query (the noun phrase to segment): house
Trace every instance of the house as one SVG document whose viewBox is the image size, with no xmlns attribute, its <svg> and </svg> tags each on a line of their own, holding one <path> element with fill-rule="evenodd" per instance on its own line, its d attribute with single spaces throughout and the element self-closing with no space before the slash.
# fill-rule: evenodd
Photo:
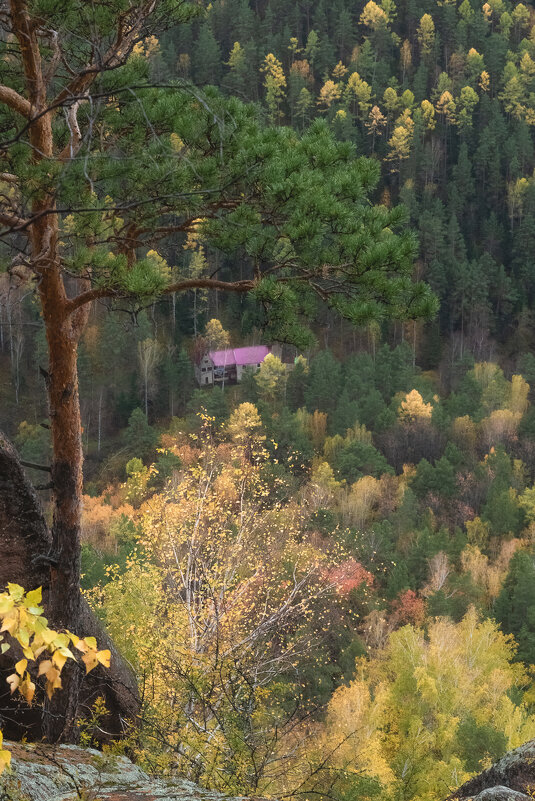
<svg viewBox="0 0 535 801">
<path fill-rule="evenodd" d="M 196 377 L 199 385 L 206 386 L 217 384 L 233 383 L 240 382 L 245 368 L 257 370 L 267 355 L 275 350 L 267 346 L 261 345 L 215 351 L 208 351 L 195 368 Z"/>
</svg>

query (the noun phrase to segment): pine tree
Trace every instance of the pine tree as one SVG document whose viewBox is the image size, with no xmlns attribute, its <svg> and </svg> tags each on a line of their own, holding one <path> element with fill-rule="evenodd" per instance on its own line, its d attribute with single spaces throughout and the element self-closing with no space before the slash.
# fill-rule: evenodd
<svg viewBox="0 0 535 801">
<path fill-rule="evenodd" d="M 318 353 L 310 362 L 308 378 L 308 385 L 305 392 L 305 398 L 307 409 L 311 412 L 317 410 L 323 412 L 331 412 L 335 407 L 341 385 L 341 367 L 330 351 L 326 350 Z"/>
<path fill-rule="evenodd" d="M 134 409 L 129 419 L 127 428 L 125 431 L 125 442 L 131 454 L 146 460 L 153 453 L 157 443 L 158 437 L 154 429 L 148 423 L 147 417 L 143 410 L 139 408 Z"/>
<path fill-rule="evenodd" d="M 535 662 L 535 564 L 531 553 L 520 551 L 514 555 L 511 561 L 508 573 L 501 591 L 495 603 L 494 612 L 496 619 L 501 625 L 505 632 L 513 634 L 518 645 L 517 659 L 531 665 Z"/>
<path fill-rule="evenodd" d="M 222 56 L 220 47 L 214 35 L 210 22 L 206 21 L 201 25 L 199 36 L 195 47 L 192 61 L 193 73 L 196 82 L 202 85 L 207 84 L 216 84 L 220 81 L 222 62 Z"/>
<path fill-rule="evenodd" d="M 435 27 L 433 19 L 430 14 L 425 13 L 421 19 L 417 31 L 417 37 L 420 47 L 421 55 L 424 60 L 429 60 L 435 44 Z"/>
<path fill-rule="evenodd" d="M 239 42 L 235 42 L 229 54 L 228 60 L 225 65 L 229 67 L 229 75 L 224 84 L 234 93 L 239 94 L 244 94 L 246 85 L 247 76 L 249 69 L 247 62 L 246 54 L 244 49 Z"/>
<path fill-rule="evenodd" d="M 286 388 L 286 403 L 290 411 L 294 412 L 305 405 L 305 395 L 308 379 L 308 366 L 304 357 L 298 357 L 295 361 L 293 367 L 288 376 Z"/>
</svg>

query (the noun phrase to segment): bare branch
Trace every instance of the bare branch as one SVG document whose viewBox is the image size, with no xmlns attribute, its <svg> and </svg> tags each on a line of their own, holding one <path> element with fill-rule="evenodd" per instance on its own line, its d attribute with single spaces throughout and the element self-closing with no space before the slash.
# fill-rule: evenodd
<svg viewBox="0 0 535 801">
<path fill-rule="evenodd" d="M 20 460 L 20 463 L 24 466 L 31 469 L 49 472 L 53 469 L 49 466 L 33 463 L 28 461 Z"/>
<path fill-rule="evenodd" d="M 46 86 L 54 76 L 58 66 L 62 61 L 62 53 L 59 44 L 59 38 L 58 31 L 52 30 L 47 31 L 49 36 L 53 54 L 44 74 L 44 79 Z"/>
<path fill-rule="evenodd" d="M 79 150 L 82 143 L 82 136 L 77 118 L 77 114 L 80 103 L 79 99 L 66 109 L 65 115 L 70 133 L 70 138 L 69 142 L 61 152 L 58 157 L 58 161 L 63 163 L 74 157 Z"/>
</svg>

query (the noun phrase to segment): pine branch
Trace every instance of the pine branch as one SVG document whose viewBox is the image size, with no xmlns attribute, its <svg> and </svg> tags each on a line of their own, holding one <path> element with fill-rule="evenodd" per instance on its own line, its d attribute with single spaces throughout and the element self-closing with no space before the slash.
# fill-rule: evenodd
<svg viewBox="0 0 535 801">
<path fill-rule="evenodd" d="M 42 74 L 40 49 L 36 34 L 37 26 L 30 17 L 25 0 L 10 0 L 10 11 L 13 27 L 13 32 L 19 43 L 26 84 L 26 88 L 31 101 L 25 101 L 28 111 L 24 116 L 30 117 L 32 106 L 40 108 L 46 104 L 46 88 Z"/>
<path fill-rule="evenodd" d="M 15 231 L 19 231 L 27 235 L 26 227 L 28 223 L 28 221 L 6 213 L 0 211 L 0 223 L 7 226 L 10 230 L 5 233 L 11 233 Z M 0 238 L 1 236 L 4 234 L 0 234 Z"/>
<path fill-rule="evenodd" d="M 196 278 L 194 279 L 185 279 L 174 283 L 163 289 L 161 294 L 171 294 L 177 292 L 182 292 L 195 289 L 217 289 L 230 292 L 243 293 L 250 291 L 255 288 L 255 281 L 251 280 L 243 280 L 231 282 L 208 278 Z M 128 297 L 128 294 L 109 288 L 95 288 L 82 293 L 66 302 L 65 313 L 70 314 L 79 308 L 98 299 L 117 297 Z"/>
<path fill-rule="evenodd" d="M 68 85 L 62 89 L 54 101 L 53 106 L 59 106 L 77 96 L 86 92 L 98 75 L 105 71 L 116 69 L 124 64 L 141 33 L 143 25 L 154 9 L 156 4 L 155 0 L 150 0 L 137 9 L 137 18 L 131 22 L 128 18 L 131 12 L 121 14 L 118 21 L 115 41 L 101 59 L 90 64 L 80 71 Z"/>
<path fill-rule="evenodd" d="M 32 107 L 29 101 L 13 89 L 4 85 L 0 85 L 0 101 L 16 112 L 28 119 L 31 118 Z"/>
</svg>

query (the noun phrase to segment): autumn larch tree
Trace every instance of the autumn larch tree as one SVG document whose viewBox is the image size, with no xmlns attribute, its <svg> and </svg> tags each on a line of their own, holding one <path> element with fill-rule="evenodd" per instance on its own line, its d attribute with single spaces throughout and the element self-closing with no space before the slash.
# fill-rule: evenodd
<svg viewBox="0 0 535 801">
<path fill-rule="evenodd" d="M 378 180 L 378 164 L 355 156 L 352 144 L 334 142 L 325 123 L 317 123 L 301 138 L 289 128 L 261 128 L 254 108 L 184 84 L 154 85 L 143 43 L 201 11 L 182 0 L 94 0 L 4 0 L 0 5 L 0 244 L 3 267 L 30 275 L 41 307 L 48 346 L 48 365 L 42 369 L 48 395 L 53 454 L 51 477 L 54 504 L 48 614 L 52 624 L 76 631 L 80 605 L 80 527 L 83 462 L 76 351 L 93 302 L 144 299 L 195 289 L 253 293 L 265 309 L 268 334 L 300 344 L 306 337 L 305 317 L 313 317 L 318 299 L 357 324 L 385 317 L 415 317 L 432 313 L 435 302 L 425 285 L 411 281 L 416 240 L 404 227 L 404 211 L 373 205 L 369 198 Z M 205 271 L 192 277 L 168 266 L 162 255 L 170 242 L 180 244 L 193 232 L 212 248 L 240 261 L 241 276 Z"/>
</svg>

